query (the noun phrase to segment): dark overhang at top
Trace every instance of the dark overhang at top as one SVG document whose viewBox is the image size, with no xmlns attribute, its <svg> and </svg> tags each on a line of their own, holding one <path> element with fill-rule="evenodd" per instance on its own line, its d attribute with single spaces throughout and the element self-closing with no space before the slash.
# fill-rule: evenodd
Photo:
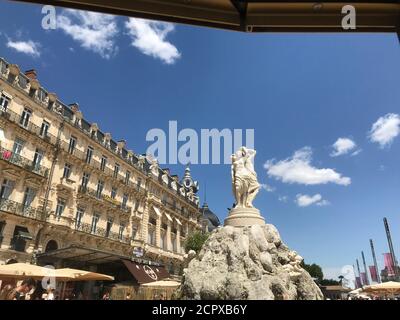
<svg viewBox="0 0 400 320">
<path fill-rule="evenodd" d="M 230 30 L 250 32 L 391 32 L 396 30 L 400 23 L 400 0 L 384 1 L 355 0 L 347 2 L 334 0 L 322 1 L 296 1 L 234 0 L 13 0 L 34 3 L 48 4 L 65 7 L 136 17 L 194 25 L 212 27 Z M 343 30 L 341 23 L 343 16 L 342 7 L 351 3 L 356 8 L 356 22 L 357 28 L 353 30 Z"/>
</svg>

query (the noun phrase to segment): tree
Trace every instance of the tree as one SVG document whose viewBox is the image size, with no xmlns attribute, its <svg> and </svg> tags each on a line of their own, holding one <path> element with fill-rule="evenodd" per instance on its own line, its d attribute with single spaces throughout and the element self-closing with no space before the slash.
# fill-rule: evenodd
<svg viewBox="0 0 400 320">
<path fill-rule="evenodd" d="M 209 235 L 208 233 L 204 233 L 200 231 L 195 231 L 194 233 L 190 234 L 187 238 L 185 242 L 185 251 L 188 252 L 193 249 L 196 253 L 199 253 L 202 247 L 206 241 L 208 239 Z"/>
<path fill-rule="evenodd" d="M 339 283 L 342 284 L 343 282 L 344 276 L 343 275 L 339 275 L 338 277 L 339 279 Z"/>
<path fill-rule="evenodd" d="M 323 279 L 323 275 L 322 268 L 318 265 L 314 263 L 310 265 L 305 263 L 303 261 L 301 266 L 309 273 L 312 278 L 317 279 L 315 280 L 319 283 L 321 283 Z"/>
</svg>

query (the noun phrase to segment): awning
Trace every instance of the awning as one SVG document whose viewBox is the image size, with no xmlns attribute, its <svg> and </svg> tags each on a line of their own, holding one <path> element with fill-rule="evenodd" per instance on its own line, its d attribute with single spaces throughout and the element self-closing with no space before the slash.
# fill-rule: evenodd
<svg viewBox="0 0 400 320">
<path fill-rule="evenodd" d="M 172 222 L 173 221 L 170 215 L 164 212 L 165 215 L 170 222 Z"/>
<path fill-rule="evenodd" d="M 168 272 L 165 267 L 157 266 L 152 266 L 144 264 L 141 264 L 127 260 L 122 260 L 125 265 L 131 274 L 132 274 L 139 284 L 152 282 L 161 280 L 169 277 L 170 276 Z"/>
<path fill-rule="evenodd" d="M 178 224 L 182 226 L 182 224 L 179 219 L 178 220 L 175 216 L 175 219 Z"/>
<path fill-rule="evenodd" d="M 159 209 L 157 207 L 153 206 L 153 208 L 156 213 L 159 217 L 161 217 L 161 213 Z"/>
<path fill-rule="evenodd" d="M 25 240 L 31 240 L 33 239 L 32 235 L 28 232 L 22 231 L 18 231 L 17 237 L 18 237 Z"/>
</svg>

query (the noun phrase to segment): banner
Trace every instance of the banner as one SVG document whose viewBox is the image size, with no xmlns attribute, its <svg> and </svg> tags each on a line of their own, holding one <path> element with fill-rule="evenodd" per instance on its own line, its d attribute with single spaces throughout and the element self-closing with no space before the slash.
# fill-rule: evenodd
<svg viewBox="0 0 400 320">
<path fill-rule="evenodd" d="M 371 274 L 371 280 L 374 282 L 378 282 L 378 274 L 375 266 L 369 266 L 370 276 Z"/>
<path fill-rule="evenodd" d="M 364 285 L 368 285 L 367 276 L 365 272 L 361 272 L 361 276 L 362 284 Z"/>
<path fill-rule="evenodd" d="M 362 288 L 361 278 L 360 277 L 356 277 L 356 281 L 355 286 L 356 284 L 356 289 L 361 288 Z"/>
<path fill-rule="evenodd" d="M 388 276 L 394 276 L 395 274 L 394 270 L 394 266 L 392 256 L 390 253 L 384 253 L 384 260 L 385 268 L 386 268 L 388 272 Z"/>
</svg>

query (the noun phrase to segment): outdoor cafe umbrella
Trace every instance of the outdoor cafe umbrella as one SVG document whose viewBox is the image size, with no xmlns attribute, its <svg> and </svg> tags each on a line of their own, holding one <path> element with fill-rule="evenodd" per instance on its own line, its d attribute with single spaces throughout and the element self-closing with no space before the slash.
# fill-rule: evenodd
<svg viewBox="0 0 400 320">
<path fill-rule="evenodd" d="M 140 286 L 146 287 L 157 288 L 174 287 L 178 287 L 180 284 L 181 283 L 173 280 L 161 280 L 159 281 L 151 282 L 143 284 Z"/>
<path fill-rule="evenodd" d="M 363 291 L 371 293 L 391 294 L 395 294 L 400 293 L 400 282 L 388 281 L 390 282 L 386 282 L 374 285 L 371 285 L 364 288 Z"/>
<path fill-rule="evenodd" d="M 61 279 L 65 281 L 113 281 L 114 277 L 107 275 L 88 271 L 68 268 L 65 268 L 61 269 L 56 269 L 55 272 L 55 276 L 57 279 Z"/>
<path fill-rule="evenodd" d="M 54 277 L 54 269 L 42 267 L 30 264 L 24 263 L 13 263 L 15 264 L 0 265 L 0 279 L 17 279 L 21 280 L 23 279 L 32 278 L 38 280 L 42 279 L 45 277 Z"/>
</svg>

